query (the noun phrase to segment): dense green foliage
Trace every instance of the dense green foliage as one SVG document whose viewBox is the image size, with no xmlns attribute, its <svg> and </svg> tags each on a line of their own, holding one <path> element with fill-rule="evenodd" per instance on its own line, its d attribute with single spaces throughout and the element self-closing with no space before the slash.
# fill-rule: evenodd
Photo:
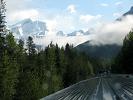
<svg viewBox="0 0 133 100">
<path fill-rule="evenodd" d="M 133 72 L 133 30 L 129 32 L 129 33 L 125 38 L 123 42 L 123 46 L 120 52 L 117 57 L 116 57 L 112 66 L 112 71 L 116 73 L 128 73 L 132 74 Z"/>
<path fill-rule="evenodd" d="M 57 91 L 75 83 L 81 80 L 88 78 L 89 74 L 93 74 L 93 68 L 91 64 L 88 60 L 88 57 L 83 54 L 79 53 L 76 52 L 73 48 L 74 47 L 67 44 L 65 48 L 59 48 L 57 44 L 55 45 L 51 43 L 46 49 L 39 52 L 38 53 L 31 37 L 29 37 L 26 44 L 27 48 L 26 50 L 24 47 L 24 43 L 21 39 L 17 45 L 12 34 L 10 33 L 5 37 L 6 43 L 5 42 L 6 48 L 4 50 L 2 55 L 2 59 L 0 63 L 1 64 L 0 69 L 1 73 L 1 86 L 0 84 L 1 96 L 2 100 L 36 100 L 47 95 Z"/>
<path fill-rule="evenodd" d="M 97 74 L 101 73 L 105 71 L 109 71 L 111 70 L 112 60 L 117 56 L 120 51 L 122 47 L 122 46 L 115 44 L 106 44 L 92 45 L 90 42 L 92 41 L 87 41 L 81 44 L 74 48 L 79 52 L 83 52 L 87 55 L 89 56 L 89 61 L 91 61 L 93 68 L 94 73 Z"/>
</svg>

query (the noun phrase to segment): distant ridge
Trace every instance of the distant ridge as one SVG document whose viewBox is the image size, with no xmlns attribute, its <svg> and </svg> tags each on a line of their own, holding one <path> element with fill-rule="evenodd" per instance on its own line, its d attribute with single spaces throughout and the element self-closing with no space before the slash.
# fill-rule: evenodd
<svg viewBox="0 0 133 100">
<path fill-rule="evenodd" d="M 89 56 L 94 58 L 103 59 L 110 59 L 114 57 L 118 54 L 121 49 L 122 46 L 116 44 L 112 44 L 100 45 L 94 45 L 90 44 L 90 41 L 87 41 L 81 44 L 74 48 L 76 49 L 80 52 L 83 52 Z"/>
<path fill-rule="evenodd" d="M 133 6 L 132 6 L 129 11 L 124 14 L 123 15 L 123 16 L 132 15 L 133 15 Z"/>
</svg>

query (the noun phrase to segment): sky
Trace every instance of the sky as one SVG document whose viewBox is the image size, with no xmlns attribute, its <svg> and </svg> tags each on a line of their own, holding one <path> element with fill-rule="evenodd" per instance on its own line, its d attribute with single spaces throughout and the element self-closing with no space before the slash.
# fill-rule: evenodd
<svg viewBox="0 0 133 100">
<path fill-rule="evenodd" d="M 97 34 L 96 32 L 99 31 L 102 33 L 106 33 L 102 30 L 99 30 L 100 27 L 104 28 L 104 27 L 108 29 L 108 26 L 112 25 L 112 27 L 116 25 L 117 28 L 120 28 L 120 25 L 124 27 L 125 27 L 126 23 L 132 21 L 128 19 L 133 19 L 128 17 L 128 18 L 123 21 L 127 21 L 126 22 L 120 23 L 112 23 L 113 21 L 121 16 L 131 8 L 132 5 L 133 7 L 133 0 L 6 0 L 6 1 L 7 7 L 6 5 L 7 11 L 7 24 L 10 25 L 14 24 L 22 20 L 27 18 L 31 18 L 33 20 L 40 20 L 46 22 L 46 24 L 48 28 L 50 34 L 53 34 L 59 31 L 63 31 L 65 34 L 70 33 L 76 30 L 82 30 L 86 31 L 91 29 L 96 30 L 94 33 Z M 113 30 L 111 27 L 110 32 L 105 32 L 107 33 L 111 33 L 113 31 L 118 29 L 113 28 Z M 133 23 L 130 23 L 129 28 L 124 30 L 129 30 L 130 27 L 131 29 L 131 24 Z M 124 35 L 121 36 L 125 36 L 125 33 Z"/>
<path fill-rule="evenodd" d="M 50 30 L 64 30 L 65 32 L 69 32 L 74 30 L 77 29 L 81 29 L 79 28 L 86 30 L 89 28 L 94 26 L 103 21 L 112 21 L 119 17 L 124 13 L 130 9 L 130 8 L 133 4 L 133 0 L 7 0 L 7 20 L 8 24 L 13 24 L 26 18 L 30 18 L 34 20 L 41 20 L 47 22 L 48 26 L 53 28 Z M 69 30 L 68 28 L 69 25 Z"/>
</svg>

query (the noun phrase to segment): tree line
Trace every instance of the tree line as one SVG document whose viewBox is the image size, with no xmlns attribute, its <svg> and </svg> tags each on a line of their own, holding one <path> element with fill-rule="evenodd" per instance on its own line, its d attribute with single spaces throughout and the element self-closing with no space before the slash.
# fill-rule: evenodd
<svg viewBox="0 0 133 100">
<path fill-rule="evenodd" d="M 26 48 L 24 48 L 24 42 L 20 39 L 17 44 L 11 32 L 5 36 L 5 37 L 3 42 L 0 42 L 1 49 L 2 47 L 0 54 L 1 54 L 0 65 L 0 96 L 2 100 L 36 100 L 47 95 L 69 86 L 81 80 L 88 78 L 89 74 L 93 74 L 93 68 L 91 64 L 88 59 L 88 57 L 81 53 L 76 52 L 71 45 L 67 44 L 66 44 L 65 48 L 59 48 L 57 44 L 56 45 L 52 44 L 52 42 L 43 50 L 39 52 L 37 52 L 36 47 L 33 41 L 32 37 L 29 37 L 26 44 Z M 1 41 L 3 39 L 1 38 L 0 38 Z"/>
</svg>

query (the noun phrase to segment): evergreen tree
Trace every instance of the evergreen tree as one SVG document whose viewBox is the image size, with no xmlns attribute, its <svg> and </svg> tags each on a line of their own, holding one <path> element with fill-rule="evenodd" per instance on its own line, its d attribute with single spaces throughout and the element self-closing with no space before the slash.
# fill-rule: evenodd
<svg viewBox="0 0 133 100">
<path fill-rule="evenodd" d="M 25 62 L 26 58 L 26 54 L 24 48 L 24 42 L 21 40 L 18 41 L 17 50 L 17 61 L 19 68 L 18 82 L 16 86 L 16 93 L 13 99 L 16 100 L 22 100 L 22 95 L 23 97 L 22 93 L 23 95 L 23 91 L 25 87 L 23 86 L 27 83 L 24 83 L 25 77 L 25 67 L 26 63 L 25 65 L 26 61 Z"/>
<path fill-rule="evenodd" d="M 55 65 L 58 71 L 59 69 L 60 71 L 60 54 L 58 45 L 56 43 L 55 52 L 55 60 L 56 64 Z"/>
<path fill-rule="evenodd" d="M 6 9 L 5 8 L 5 4 L 4 0 L 0 0 L 0 37 L 4 37 L 6 34 L 6 27 L 5 22 L 6 24 L 5 19 L 5 15 Z"/>
<path fill-rule="evenodd" d="M 6 40 L 6 48 L 4 48 L 4 50 L 1 65 L 2 63 L 2 68 L 0 69 L 4 70 L 2 72 L 2 91 L 1 95 L 2 94 L 1 98 L 4 100 L 12 100 L 13 97 L 16 92 L 16 89 L 15 88 L 18 81 L 18 73 L 19 75 L 18 71 L 19 69 L 16 59 L 16 43 L 14 39 L 14 38 L 10 32 L 6 37 L 5 42 Z"/>
<path fill-rule="evenodd" d="M 16 84 L 18 81 L 17 82 L 18 72 L 18 68 L 16 60 L 16 44 L 14 40 L 14 38 L 10 33 L 6 36 L 7 31 L 6 33 L 5 17 L 5 4 L 4 0 L 1 0 L 0 3 L 0 58 L 1 56 L 0 61 L 0 95 L 1 99 L 6 100 L 12 100 L 13 97 L 16 92 L 15 88 Z"/>
<path fill-rule="evenodd" d="M 36 49 L 35 45 L 33 41 L 33 38 L 32 37 L 28 37 L 27 44 L 27 54 L 28 52 L 27 58 L 27 62 L 28 60 L 27 65 L 27 71 L 28 69 L 31 73 L 31 71 L 34 72 L 36 73 L 34 74 L 38 74 L 36 72 L 36 65 L 35 67 L 36 61 Z"/>
<path fill-rule="evenodd" d="M 117 57 L 116 56 L 115 62 L 112 66 L 112 71 L 118 73 L 133 73 L 133 55 L 132 57 L 133 53 L 133 30 L 129 32 L 129 33 L 125 38 L 123 42 L 123 46 L 121 51 Z"/>
<path fill-rule="evenodd" d="M 29 37 L 27 41 L 27 53 L 25 53 L 24 47 L 23 49 L 24 44 L 22 40 L 19 41 L 18 48 L 18 55 L 21 56 L 17 59 L 18 61 L 18 63 L 20 68 L 19 73 L 19 77 L 18 79 L 19 81 L 16 88 L 17 92 L 15 96 L 15 100 L 36 100 L 38 99 L 40 95 L 38 94 L 40 94 L 39 89 L 40 87 L 38 75 L 38 71 L 36 69 L 36 54 L 35 45 L 31 37 Z"/>
<path fill-rule="evenodd" d="M 27 44 L 28 54 L 29 56 L 33 56 L 36 52 L 35 47 L 35 43 L 34 45 L 33 38 L 32 37 L 28 37 Z"/>
<path fill-rule="evenodd" d="M 15 88 L 18 81 L 17 79 L 18 77 L 18 67 L 17 69 L 18 66 L 15 59 L 11 59 L 8 55 L 7 50 L 5 50 L 3 58 L 3 67 L 4 71 L 2 83 L 4 84 L 2 84 L 3 90 L 2 88 L 3 92 L 1 98 L 4 100 L 12 100 L 13 97 L 16 92 Z"/>
<path fill-rule="evenodd" d="M 60 49 L 60 73 L 63 79 L 64 73 L 67 71 L 65 70 L 67 63 L 67 59 L 65 55 L 65 51 L 63 47 Z"/>
<path fill-rule="evenodd" d="M 48 59 L 48 66 L 47 64 L 48 69 L 48 73 L 50 74 L 47 74 L 48 78 L 48 85 L 49 83 L 48 89 L 49 93 L 52 93 L 60 89 L 61 79 L 61 77 L 57 74 L 56 61 L 55 48 L 56 48 L 52 43 L 52 41 L 49 46 L 48 52 L 48 56 L 47 61 Z"/>
<path fill-rule="evenodd" d="M 2 67 L 2 64 L 1 63 L 2 63 L 2 56 L 3 56 L 3 52 L 5 47 L 5 38 L 4 35 L 5 35 L 5 27 L 7 26 L 5 25 L 5 2 L 3 0 L 0 0 L 0 68 Z M 2 73 L 1 73 L 2 69 L 0 69 L 0 77 L 2 76 Z M 0 82 L 2 82 L 1 78 L 0 78 Z M 1 90 L 1 86 L 0 86 L 0 90 Z M 1 84 L 1 83 L 0 83 Z"/>
<path fill-rule="evenodd" d="M 4 0 L 0 0 L 0 62 L 2 57 L 3 52 L 2 54 L 5 44 L 5 37 L 6 31 L 6 27 L 5 22 L 6 24 L 5 19 L 5 10 L 6 12 L 5 8 L 5 4 Z"/>
<path fill-rule="evenodd" d="M 21 81 L 22 83 L 21 84 L 22 88 L 21 86 L 21 92 L 20 96 L 21 98 L 19 99 L 24 100 L 37 100 L 39 97 L 40 92 L 39 91 L 40 86 L 39 81 L 37 68 L 36 63 L 36 54 L 35 45 L 33 41 L 32 37 L 28 37 L 27 44 L 27 52 L 25 63 L 23 67 L 23 71 L 21 77 L 22 80 Z"/>
</svg>

